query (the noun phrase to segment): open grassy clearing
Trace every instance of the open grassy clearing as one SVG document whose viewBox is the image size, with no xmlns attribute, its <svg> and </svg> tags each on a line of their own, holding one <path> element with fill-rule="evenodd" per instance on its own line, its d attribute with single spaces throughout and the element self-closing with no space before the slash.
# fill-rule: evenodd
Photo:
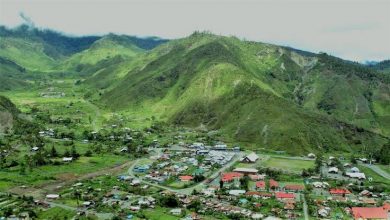
<svg viewBox="0 0 390 220">
<path fill-rule="evenodd" d="M 379 167 L 383 170 L 390 174 L 390 165 L 376 165 Z"/>
<path fill-rule="evenodd" d="M 357 167 L 359 168 L 361 172 L 365 173 L 365 174 L 367 178 L 371 177 L 373 178 L 373 182 L 379 183 L 390 184 L 390 180 L 387 179 L 381 176 L 371 169 L 363 166 L 358 165 Z"/>
<path fill-rule="evenodd" d="M 145 215 L 147 219 L 154 220 L 176 220 L 181 218 L 169 214 L 169 209 L 159 207 L 153 210 L 147 210 L 143 212 Z"/>
<path fill-rule="evenodd" d="M 75 178 L 80 175 L 94 172 L 108 167 L 112 167 L 123 163 L 129 159 L 123 156 L 107 155 L 103 155 L 105 156 L 82 157 L 75 161 L 69 164 L 65 164 L 56 166 L 50 165 L 42 166 L 38 168 L 34 168 L 31 172 L 27 170 L 26 174 L 20 174 L 19 169 L 1 170 L 0 173 L 0 190 L 5 190 L 11 187 L 25 185 L 31 185 L 33 186 L 38 185 L 52 181 L 64 179 L 65 180 Z"/>
<path fill-rule="evenodd" d="M 68 210 L 58 207 L 54 207 L 47 210 L 42 211 L 38 213 L 38 219 L 70 219 L 77 214 L 76 213 L 76 212 Z"/>
<path fill-rule="evenodd" d="M 293 172 L 300 172 L 304 169 L 313 168 L 314 166 L 314 161 L 302 160 L 293 159 L 281 158 L 271 157 L 265 161 L 261 161 L 261 166 L 272 168 L 274 169 L 285 170 Z"/>
</svg>

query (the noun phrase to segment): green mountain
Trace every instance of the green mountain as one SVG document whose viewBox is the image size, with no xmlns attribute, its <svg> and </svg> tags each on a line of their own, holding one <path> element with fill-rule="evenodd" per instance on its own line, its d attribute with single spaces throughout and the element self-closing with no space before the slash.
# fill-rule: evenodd
<svg viewBox="0 0 390 220">
<path fill-rule="evenodd" d="M 221 130 L 228 139 L 257 147 L 264 147 L 285 150 L 293 153 L 306 152 L 312 150 L 348 150 L 362 148 L 367 145 L 380 147 L 388 141 L 390 133 L 389 81 L 380 74 L 366 67 L 323 54 L 312 54 L 278 46 L 201 33 L 196 33 L 187 38 L 171 41 L 156 48 L 147 54 L 139 57 L 143 60 L 143 66 L 133 65 L 122 80 L 102 95 L 101 102 L 115 110 L 120 109 L 139 114 L 156 116 L 175 124 Z"/>
<path fill-rule="evenodd" d="M 26 120 L 21 118 L 20 113 L 20 112 L 12 102 L 7 98 L 3 96 L 0 96 L 0 134 L 6 132 L 12 131 L 18 128 L 19 127 L 23 127 L 23 125 L 28 124 L 29 124 Z"/>
<path fill-rule="evenodd" d="M 384 60 L 382 61 L 374 64 L 370 64 L 369 67 L 382 72 L 390 74 L 390 60 Z"/>
<path fill-rule="evenodd" d="M 121 63 L 128 63 L 140 54 L 157 46 L 167 41 L 166 40 L 154 37 L 140 38 L 132 36 L 110 34 L 105 36 L 88 36 L 80 37 L 68 36 L 61 33 L 50 30 L 45 30 L 34 28 L 26 25 L 22 25 L 16 28 L 10 29 L 0 25 L 0 80 L 5 83 L 0 84 L 0 91 L 26 88 L 34 82 L 39 82 L 43 79 L 54 78 L 59 76 L 64 77 L 83 77 L 90 76 L 89 80 L 84 84 L 91 82 L 90 88 L 103 88 L 112 83 L 116 80 L 119 66 L 125 66 Z M 111 71 L 114 67 L 116 71 Z"/>
<path fill-rule="evenodd" d="M 79 79 L 78 84 L 87 97 L 103 107 L 136 115 L 149 117 L 154 116 L 173 124 L 219 130 L 230 142 L 239 142 L 254 148 L 265 147 L 297 153 L 312 151 L 337 150 L 349 151 L 368 147 L 379 148 L 390 139 L 390 77 L 386 70 L 386 62 L 370 66 L 366 66 L 337 58 L 326 54 L 315 54 L 290 48 L 197 32 L 186 38 L 169 41 L 153 38 L 141 38 L 111 34 L 100 37 L 71 37 L 49 30 L 41 30 L 25 26 L 14 29 L 0 28 L 0 80 L 7 83 L 0 85 L 0 91 L 22 89 L 31 86 L 31 81 L 38 81 L 43 77 L 71 77 Z"/>
<path fill-rule="evenodd" d="M 26 70 L 12 61 L 8 60 L 4 58 L 0 57 L 0 91 L 2 91 L 18 89 L 24 88 L 30 84 L 25 81 L 23 79 L 26 74 Z"/>
<path fill-rule="evenodd" d="M 117 65 L 119 61 L 123 61 L 131 59 L 137 56 L 145 51 L 144 49 L 140 48 L 135 45 L 130 37 L 125 36 L 121 36 L 110 34 L 96 41 L 87 49 L 73 55 L 62 63 L 59 68 L 64 71 L 73 71 L 78 73 L 82 75 L 91 75 L 106 68 L 108 66 L 115 64 Z"/>
<path fill-rule="evenodd" d="M 42 128 L 42 126 L 35 122 L 29 117 L 22 113 L 15 105 L 11 100 L 4 96 L 0 95 L 0 137 L 5 134 L 14 134 L 18 135 L 25 134 L 37 134 Z"/>
<path fill-rule="evenodd" d="M 60 61 L 73 54 L 88 48 L 91 44 L 101 37 L 69 37 L 57 32 L 50 30 L 43 30 L 30 27 L 26 25 L 22 25 L 16 28 L 10 29 L 0 25 L 0 56 L 13 61 L 19 65 L 31 70 L 50 70 L 56 65 L 57 61 Z"/>
<path fill-rule="evenodd" d="M 81 65 L 90 64 L 95 64 L 101 60 L 118 55 L 127 55 L 132 56 L 136 53 L 145 50 L 149 50 L 167 41 L 166 40 L 154 37 L 140 38 L 132 36 L 119 35 L 110 34 L 106 36 L 86 36 L 80 37 L 70 36 L 51 30 L 34 28 L 27 25 L 23 25 L 11 29 L 4 26 L 0 26 L 0 57 L 8 59 L 25 68 L 34 71 L 73 71 L 76 65 L 75 62 Z"/>
</svg>

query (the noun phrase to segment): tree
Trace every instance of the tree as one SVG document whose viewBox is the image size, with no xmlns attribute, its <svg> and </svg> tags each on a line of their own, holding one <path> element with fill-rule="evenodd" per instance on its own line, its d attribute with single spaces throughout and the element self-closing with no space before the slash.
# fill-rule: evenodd
<svg viewBox="0 0 390 220">
<path fill-rule="evenodd" d="M 197 183 L 202 181 L 206 178 L 202 175 L 195 175 L 194 177 L 194 181 Z"/>
<path fill-rule="evenodd" d="M 75 190 L 73 193 L 73 195 L 76 199 L 77 201 L 77 205 L 79 205 L 79 201 L 81 198 L 81 194 L 79 190 Z"/>
<path fill-rule="evenodd" d="M 169 196 L 165 196 L 161 197 L 159 201 L 162 206 L 164 206 L 172 208 L 177 207 L 179 204 L 179 202 L 177 198 L 173 195 L 167 195 Z"/>
<path fill-rule="evenodd" d="M 26 173 L 26 167 L 25 163 L 21 163 L 20 165 L 20 169 L 19 172 L 21 175 L 25 175 Z"/>
<path fill-rule="evenodd" d="M 310 170 L 303 169 L 301 175 L 303 177 L 309 177 L 311 175 L 309 171 Z"/>
<path fill-rule="evenodd" d="M 357 161 L 355 157 L 353 156 L 355 155 L 351 155 L 350 162 L 353 164 L 357 164 Z"/>
<path fill-rule="evenodd" d="M 66 149 L 63 155 L 65 157 L 70 157 L 71 155 L 71 154 L 68 149 Z"/>
<path fill-rule="evenodd" d="M 320 172 L 321 167 L 323 162 L 323 158 L 322 154 L 321 154 L 317 155 L 317 156 L 315 160 L 315 170 L 317 173 Z"/>
<path fill-rule="evenodd" d="M 240 179 L 240 187 L 243 189 L 248 190 L 249 188 L 249 178 L 248 176 L 244 176 L 244 177 Z"/>
<path fill-rule="evenodd" d="M 220 189 L 223 189 L 224 181 L 223 183 L 222 179 L 219 181 Z"/>
<path fill-rule="evenodd" d="M 79 158 L 80 156 L 80 155 L 76 150 L 75 145 L 72 145 L 71 156 L 75 159 Z"/>
<path fill-rule="evenodd" d="M 51 152 L 50 153 L 51 157 L 58 157 L 58 153 L 54 145 L 52 145 Z"/>
<path fill-rule="evenodd" d="M 84 155 L 84 156 L 89 157 L 93 156 L 92 155 L 92 151 L 91 150 L 87 150 Z"/>
<path fill-rule="evenodd" d="M 199 211 L 201 207 L 201 203 L 200 201 L 196 199 L 197 200 L 193 200 L 187 207 L 187 208 L 196 212 L 197 212 Z"/>
<path fill-rule="evenodd" d="M 379 162 L 383 164 L 390 164 L 390 142 L 389 142 L 384 145 L 383 145 L 381 149 L 374 154 L 375 159 Z"/>
</svg>

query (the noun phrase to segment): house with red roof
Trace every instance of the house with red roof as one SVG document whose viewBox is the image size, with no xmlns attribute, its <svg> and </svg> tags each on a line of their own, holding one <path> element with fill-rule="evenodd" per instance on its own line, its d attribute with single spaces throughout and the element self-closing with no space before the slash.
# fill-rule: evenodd
<svg viewBox="0 0 390 220">
<path fill-rule="evenodd" d="M 352 207 L 352 214 L 354 218 L 354 219 L 359 220 L 378 219 L 383 220 L 387 220 L 388 218 L 388 211 L 383 207 Z"/>
<path fill-rule="evenodd" d="M 295 194 L 293 193 L 280 192 L 276 192 L 275 195 L 276 198 L 280 200 L 291 199 L 295 199 Z"/>
<path fill-rule="evenodd" d="M 222 174 L 222 176 L 221 180 L 224 182 L 230 182 L 234 180 L 235 179 L 240 179 L 243 175 L 242 173 L 234 172 L 230 172 Z"/>
<path fill-rule="evenodd" d="M 270 189 L 274 190 L 279 189 L 279 183 L 276 181 L 272 179 L 269 180 L 269 185 Z"/>
<path fill-rule="evenodd" d="M 285 185 L 284 188 L 285 191 L 294 192 L 300 192 L 304 191 L 304 187 L 305 188 L 303 185 L 291 184 L 287 184 L 289 185 Z"/>
<path fill-rule="evenodd" d="M 256 184 L 256 189 L 261 190 L 265 190 L 266 189 L 266 185 L 265 181 L 257 181 Z"/>
<path fill-rule="evenodd" d="M 179 176 L 179 179 L 183 182 L 187 182 L 192 180 L 194 178 L 191 176 L 185 175 L 187 176 Z"/>
<path fill-rule="evenodd" d="M 383 204 L 383 208 L 389 212 L 390 212 L 390 203 L 386 202 Z"/>
<path fill-rule="evenodd" d="M 348 194 L 352 194 L 351 193 L 348 189 L 338 188 L 333 188 L 329 190 L 330 194 L 335 195 L 340 195 L 344 196 Z"/>
</svg>

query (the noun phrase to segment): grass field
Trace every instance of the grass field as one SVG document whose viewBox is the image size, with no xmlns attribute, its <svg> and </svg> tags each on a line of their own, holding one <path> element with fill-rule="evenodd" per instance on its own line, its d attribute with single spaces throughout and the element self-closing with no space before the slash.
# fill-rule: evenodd
<svg viewBox="0 0 390 220">
<path fill-rule="evenodd" d="M 382 183 L 390 185 L 390 180 L 387 179 L 381 176 L 369 168 L 363 166 L 359 166 L 358 164 L 358 168 L 359 168 L 361 172 L 365 173 L 366 177 L 369 178 L 367 177 L 371 177 L 373 178 L 373 182 Z"/>
<path fill-rule="evenodd" d="M 379 167 L 383 170 L 390 174 L 390 165 L 376 165 Z"/>
<path fill-rule="evenodd" d="M 179 181 L 175 181 L 171 183 L 167 186 L 169 186 L 175 188 L 185 188 L 183 187 L 187 184 L 184 182 Z M 190 182 L 187 183 L 190 184 Z"/>
<path fill-rule="evenodd" d="M 314 166 L 314 161 L 303 160 L 291 159 L 282 158 L 270 157 L 268 160 L 261 162 L 261 165 L 266 167 L 283 170 L 294 172 L 300 172 L 304 169 L 313 168 Z"/>
<path fill-rule="evenodd" d="M 77 214 L 73 211 L 63 209 L 58 207 L 54 207 L 44 211 L 39 212 L 38 215 L 38 219 L 70 219 Z"/>
<path fill-rule="evenodd" d="M 56 166 L 50 165 L 42 166 L 38 168 L 34 168 L 31 172 L 27 170 L 25 175 L 20 174 L 19 170 L 17 169 L 4 170 L 0 171 L 0 190 L 5 190 L 11 187 L 22 185 L 38 185 L 46 182 L 64 178 L 76 177 L 80 175 L 97 171 L 105 168 L 114 166 L 122 163 L 128 160 L 126 157 L 110 155 L 103 155 L 105 156 L 87 157 L 82 157 L 76 161 L 69 164 L 65 164 Z"/>
<path fill-rule="evenodd" d="M 144 211 L 144 213 L 147 219 L 154 220 L 176 220 L 181 218 L 168 214 L 169 210 L 167 209 L 161 208 L 157 208 L 153 210 L 150 210 Z"/>
</svg>

